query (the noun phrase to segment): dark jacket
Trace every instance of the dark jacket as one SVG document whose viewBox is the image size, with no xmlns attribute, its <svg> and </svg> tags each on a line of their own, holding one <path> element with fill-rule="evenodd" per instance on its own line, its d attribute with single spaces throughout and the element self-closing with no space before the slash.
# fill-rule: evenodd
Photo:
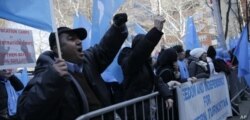
<svg viewBox="0 0 250 120">
<path fill-rule="evenodd" d="M 6 118 L 9 118 L 8 111 L 8 95 L 5 87 L 5 83 L 0 81 L 0 119 L 2 120 L 6 120 L 4 119 L 9 120 Z M 12 75 L 9 79 L 10 82 L 13 88 L 17 91 L 22 90 L 24 87 L 21 81 L 14 75 Z"/>
<path fill-rule="evenodd" d="M 161 37 L 163 33 L 155 28 L 153 28 L 145 35 L 138 35 L 134 38 L 132 46 L 132 48 L 124 48 L 119 55 L 118 60 L 118 64 L 121 65 L 124 77 L 123 84 L 125 91 L 124 99 L 126 100 L 145 95 L 151 93 L 153 89 L 154 85 L 158 85 L 158 82 L 154 75 L 152 67 L 149 58 L 150 60 L 150 55 L 153 50 L 161 38 Z M 169 97 L 167 94 L 164 96 Z"/>
<path fill-rule="evenodd" d="M 169 81 L 175 80 L 180 82 L 180 79 L 177 79 L 174 73 L 174 62 L 177 62 L 177 54 L 176 50 L 172 48 L 167 48 L 169 49 L 162 50 L 157 59 L 157 66 L 156 73 L 163 81 L 166 85 Z M 166 111 L 170 111 L 168 110 L 170 109 L 166 110 L 166 104 L 164 103 L 159 99 L 158 100 L 159 118 L 160 120 L 166 118 L 164 119 L 168 118 L 171 119 L 176 118 L 174 119 L 178 120 L 178 107 L 177 103 L 179 102 L 176 102 L 177 100 L 175 89 L 171 90 L 172 95 L 173 93 L 172 99 L 174 100 L 174 104 L 173 108 L 174 112 L 173 112 L 174 114 L 169 114 L 169 112 L 166 112 Z M 161 110 L 165 110 L 165 111 L 165 114 L 163 111 Z M 175 116 L 173 117 L 172 115 L 173 115 Z"/>
<path fill-rule="evenodd" d="M 218 58 L 216 58 L 216 55 L 217 53 L 214 47 L 213 46 L 209 46 L 208 50 L 207 51 L 207 56 L 211 58 L 213 62 L 215 69 L 216 72 L 223 72 L 227 74 L 228 76 L 230 73 L 230 69 L 226 62 L 222 59 Z"/>
<path fill-rule="evenodd" d="M 78 116 L 88 112 L 88 99 L 86 99 L 86 95 L 84 92 L 75 81 L 73 77 L 61 78 L 52 66 L 55 56 L 52 51 L 41 54 L 38 60 L 36 65 L 34 78 L 29 82 L 27 86 L 24 90 L 18 101 L 18 114 L 21 120 L 72 120 L 77 118 Z M 101 103 L 103 107 L 111 105 L 111 101 L 110 92 L 106 86 L 100 74 L 105 70 L 112 61 L 123 43 L 127 36 L 127 32 L 125 28 L 118 28 L 112 25 L 99 44 L 84 51 L 83 70 L 83 74 L 88 82 L 90 87 L 94 90 L 95 95 L 97 96 Z"/>
<path fill-rule="evenodd" d="M 223 72 L 227 75 L 228 75 L 232 72 L 230 72 L 230 68 L 224 60 L 217 58 L 218 59 L 213 59 L 213 62 L 215 69 L 216 72 Z"/>
</svg>

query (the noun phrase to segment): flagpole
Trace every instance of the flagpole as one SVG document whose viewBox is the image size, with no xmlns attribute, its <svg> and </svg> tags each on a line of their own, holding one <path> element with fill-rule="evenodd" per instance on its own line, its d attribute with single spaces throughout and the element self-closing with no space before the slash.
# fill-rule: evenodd
<svg viewBox="0 0 250 120">
<path fill-rule="evenodd" d="M 59 38 L 57 28 L 55 23 L 55 19 L 53 5 L 53 0 L 49 0 L 50 4 L 51 18 L 52 24 L 53 32 L 55 32 L 56 42 L 56 44 L 58 52 L 58 56 L 61 60 L 62 59 L 61 50 L 59 42 Z"/>
</svg>

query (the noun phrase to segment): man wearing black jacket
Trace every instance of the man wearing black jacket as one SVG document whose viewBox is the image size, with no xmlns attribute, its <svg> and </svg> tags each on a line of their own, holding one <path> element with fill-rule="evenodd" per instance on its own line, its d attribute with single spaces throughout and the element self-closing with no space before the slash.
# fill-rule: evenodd
<svg viewBox="0 0 250 120">
<path fill-rule="evenodd" d="M 121 67 L 123 72 L 124 77 L 123 84 L 122 82 L 125 91 L 124 92 L 124 100 L 128 100 L 134 98 L 149 94 L 155 90 L 156 89 L 160 90 L 160 92 L 162 96 L 166 101 L 171 97 L 171 93 L 168 88 L 168 85 L 163 83 L 163 81 L 158 80 L 156 76 L 154 75 L 151 63 L 150 57 L 151 53 L 160 40 L 163 34 L 162 30 L 165 20 L 161 17 L 156 17 L 155 21 L 154 22 L 154 26 L 146 35 L 142 34 L 139 34 L 135 36 L 132 43 L 132 47 L 130 49 L 129 47 L 123 48 L 118 58 L 118 63 Z M 146 119 L 149 120 L 150 118 L 151 120 L 149 111 L 150 111 L 148 102 L 146 102 L 144 106 L 145 110 Z M 141 104 L 137 105 L 137 119 L 139 120 L 143 118 L 142 113 Z M 133 109 L 129 109 L 128 114 L 129 119 L 134 119 L 134 116 L 132 110 Z"/>
<path fill-rule="evenodd" d="M 125 13 L 121 13 L 114 16 L 113 20 L 114 22 L 102 39 L 100 43 L 84 51 L 82 49 L 81 40 L 86 38 L 87 34 L 85 28 L 72 29 L 65 27 L 58 28 L 58 32 L 62 55 L 62 59 L 57 58 L 57 48 L 55 44 L 55 34 L 51 33 L 49 39 L 51 50 L 41 54 L 37 61 L 33 79 L 28 84 L 24 90 L 18 101 L 18 114 L 21 120 L 72 120 L 85 113 L 107 106 L 111 105 L 110 91 L 106 86 L 100 74 L 106 69 L 113 60 L 118 51 L 128 35 L 126 26 L 127 16 Z"/>
</svg>

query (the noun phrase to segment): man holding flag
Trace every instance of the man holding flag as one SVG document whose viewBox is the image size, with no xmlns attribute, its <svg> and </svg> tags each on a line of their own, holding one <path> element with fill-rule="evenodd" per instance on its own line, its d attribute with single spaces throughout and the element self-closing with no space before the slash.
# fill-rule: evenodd
<svg viewBox="0 0 250 120">
<path fill-rule="evenodd" d="M 18 102 L 18 114 L 21 120 L 71 120 L 85 113 L 111 105 L 111 94 L 100 75 L 108 66 L 113 60 L 126 38 L 128 34 L 126 24 L 127 20 L 127 16 L 125 13 L 115 14 L 113 19 L 114 23 L 106 33 L 99 44 L 84 51 L 81 44 L 82 40 L 86 38 L 87 34 L 86 30 L 83 28 L 72 29 L 65 27 L 58 28 L 58 32 L 61 50 L 63 59 L 58 58 L 58 53 L 57 51 L 58 47 L 55 42 L 55 33 L 51 33 L 49 39 L 51 51 L 48 51 L 40 55 L 38 59 L 34 74 L 34 78 L 30 81 L 22 93 Z"/>
</svg>

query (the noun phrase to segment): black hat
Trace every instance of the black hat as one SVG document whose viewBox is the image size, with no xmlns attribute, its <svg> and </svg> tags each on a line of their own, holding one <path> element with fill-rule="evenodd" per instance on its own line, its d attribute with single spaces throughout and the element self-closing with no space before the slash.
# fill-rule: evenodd
<svg viewBox="0 0 250 120">
<path fill-rule="evenodd" d="M 177 53 L 181 53 L 185 51 L 184 50 L 182 46 L 183 45 L 177 45 L 173 46 L 173 49 L 175 49 Z"/>
<path fill-rule="evenodd" d="M 58 36 L 63 33 L 73 33 L 77 35 L 80 40 L 83 40 L 87 37 L 87 33 L 86 29 L 82 28 L 70 29 L 72 28 L 64 27 L 60 27 L 56 30 L 58 31 Z M 55 34 L 56 33 L 52 32 L 49 37 L 49 42 L 51 50 L 53 47 L 54 46 L 56 45 L 56 39 Z"/>
<path fill-rule="evenodd" d="M 165 66 L 163 67 L 168 66 L 173 66 L 173 63 L 177 61 L 177 54 L 176 50 L 172 48 L 168 48 L 168 49 L 163 50 L 161 54 L 158 56 L 157 61 L 157 65 L 162 67 Z"/>
</svg>

